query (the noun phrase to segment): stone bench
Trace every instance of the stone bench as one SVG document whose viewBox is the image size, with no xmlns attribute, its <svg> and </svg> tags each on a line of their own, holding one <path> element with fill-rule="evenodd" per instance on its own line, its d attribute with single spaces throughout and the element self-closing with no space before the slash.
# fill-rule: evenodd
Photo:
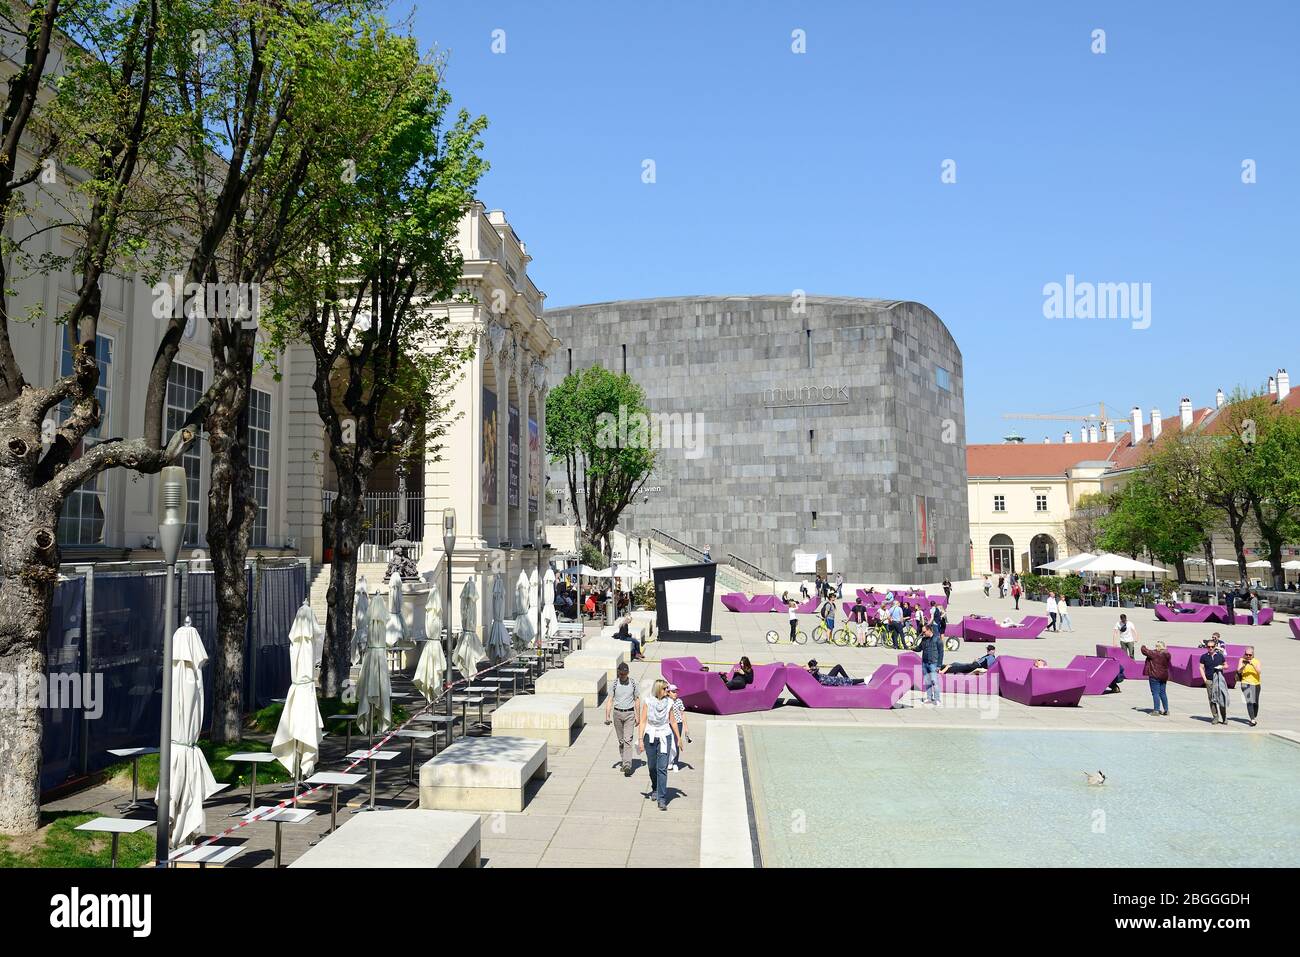
<svg viewBox="0 0 1300 957">
<path fill-rule="evenodd" d="M 523 811 L 526 801 L 525 789 L 530 778 L 545 779 L 547 771 L 547 744 L 543 739 L 499 736 L 463 738 L 440 752 L 420 768 L 419 808 L 474 811 Z"/>
<path fill-rule="evenodd" d="M 628 632 L 630 636 L 644 642 L 648 633 L 648 629 L 645 623 L 634 620 L 628 624 Z M 616 637 L 619 630 L 619 626 L 610 625 L 602 628 L 599 634 L 599 640 L 623 640 Z"/>
<path fill-rule="evenodd" d="M 576 652 L 572 652 L 564 658 L 564 667 L 585 670 L 597 669 L 605 671 L 608 680 L 612 682 L 616 677 L 618 665 L 627 661 L 630 646 L 624 643 L 624 650 L 617 651 L 600 648 L 595 649 L 587 648 Z"/>
<path fill-rule="evenodd" d="M 647 637 L 653 636 L 657 619 L 655 611 L 645 610 L 633 611 L 630 617 L 634 623 L 640 622 L 644 628 L 644 635 Z"/>
<path fill-rule="evenodd" d="M 475 868 L 479 867 L 481 818 L 476 814 L 437 810 L 395 809 L 380 813 L 355 815 L 292 863 L 290 867 L 315 868 Z"/>
<path fill-rule="evenodd" d="M 583 696 L 576 694 L 561 694 L 540 693 L 532 695 L 514 697 L 493 712 L 491 718 L 493 736 L 526 736 L 530 739 L 543 740 L 549 745 L 561 748 L 567 748 L 583 727 L 585 710 Z"/>
<path fill-rule="evenodd" d="M 630 663 L 632 651 L 631 643 L 620 639 L 599 637 L 589 640 L 580 651 L 597 651 L 608 654 L 620 654 L 623 660 Z"/>
<path fill-rule="evenodd" d="M 566 694 L 582 696 L 586 707 L 597 708 L 602 702 L 608 686 L 607 672 L 597 668 L 581 668 L 576 666 L 547 671 L 537 679 L 535 687 L 537 695 Z"/>
</svg>

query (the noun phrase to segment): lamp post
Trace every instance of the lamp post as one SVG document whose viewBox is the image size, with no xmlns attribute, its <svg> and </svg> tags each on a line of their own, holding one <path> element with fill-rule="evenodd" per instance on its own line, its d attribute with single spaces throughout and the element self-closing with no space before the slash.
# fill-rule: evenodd
<svg viewBox="0 0 1300 957">
<path fill-rule="evenodd" d="M 444 639 L 445 663 L 447 671 L 444 691 L 446 706 L 446 715 L 448 719 L 448 741 L 451 741 L 453 726 L 453 706 L 451 690 L 452 666 L 452 626 L 453 616 L 452 579 L 452 559 L 456 536 L 456 514 L 454 508 L 449 506 L 443 509 L 443 537 L 446 571 L 447 594 L 446 613 L 446 622 Z"/>
<path fill-rule="evenodd" d="M 608 582 L 608 589 L 605 604 L 605 625 L 613 625 L 616 618 L 616 599 L 614 594 L 612 529 L 606 536 L 606 551 Z"/>
<path fill-rule="evenodd" d="M 170 768 L 173 628 L 174 620 L 174 581 L 176 565 L 184 534 L 187 512 L 187 480 L 184 468 L 180 466 L 168 466 L 161 470 L 157 511 L 160 548 L 167 566 L 163 631 L 163 650 L 161 674 L 161 709 L 159 763 L 159 781 L 155 797 L 157 808 L 156 867 L 166 867 L 169 858 Z"/>
<path fill-rule="evenodd" d="M 537 577 L 538 581 L 537 594 L 537 616 L 536 639 L 538 648 L 540 648 L 543 636 L 541 630 L 543 617 L 542 610 L 543 588 L 543 553 L 547 546 L 544 540 L 544 524 L 539 518 L 534 525 L 534 544 L 537 551 Z"/>
</svg>

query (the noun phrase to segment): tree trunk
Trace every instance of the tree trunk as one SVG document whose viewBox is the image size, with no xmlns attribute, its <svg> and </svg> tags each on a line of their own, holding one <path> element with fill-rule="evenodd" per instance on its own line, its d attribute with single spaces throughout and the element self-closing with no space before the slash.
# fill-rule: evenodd
<svg viewBox="0 0 1300 957">
<path fill-rule="evenodd" d="M 334 548 L 330 571 L 330 583 L 327 595 L 329 610 L 326 625 L 326 646 L 322 664 L 322 692 L 327 697 L 339 696 L 350 673 L 351 663 L 350 649 L 353 636 L 357 563 L 357 551 L 361 536 L 361 514 L 360 501 L 349 488 L 341 487 L 330 512 Z M 343 487 L 352 483 L 340 482 Z"/>
<path fill-rule="evenodd" d="M 245 567 L 251 529 L 256 512 L 247 453 L 245 419 L 248 391 L 240 386 L 234 398 L 220 397 L 206 423 L 212 455 L 211 479 L 208 500 L 208 542 L 213 568 L 217 608 L 217 648 L 214 660 L 211 738 L 216 744 L 241 740 L 244 706 L 242 694 L 247 641 L 249 588 Z"/>
<path fill-rule="evenodd" d="M 1187 581 L 1186 567 L 1185 562 L 1185 556 L 1179 554 L 1175 561 L 1175 568 L 1178 581 L 1183 582 Z"/>
<path fill-rule="evenodd" d="M 0 466 L 0 526 L 8 531 L 0 540 L 0 686 L 0 698 L 13 696 L 13 700 L 0 700 L 0 834 L 27 834 L 39 827 L 39 779 L 43 724 L 39 698 L 22 693 L 46 675 L 46 640 L 58 563 L 56 542 L 57 510 L 27 486 L 18 470 Z"/>
</svg>

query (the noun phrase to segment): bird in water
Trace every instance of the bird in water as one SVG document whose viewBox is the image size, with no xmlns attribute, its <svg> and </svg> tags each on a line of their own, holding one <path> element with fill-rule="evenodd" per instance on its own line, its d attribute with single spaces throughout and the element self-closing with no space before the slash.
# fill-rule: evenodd
<svg viewBox="0 0 1300 957">
<path fill-rule="evenodd" d="M 1088 786 L 1101 786 L 1105 784 L 1106 776 L 1102 771 L 1098 770 L 1097 772 L 1083 772 L 1087 779 Z"/>
</svg>

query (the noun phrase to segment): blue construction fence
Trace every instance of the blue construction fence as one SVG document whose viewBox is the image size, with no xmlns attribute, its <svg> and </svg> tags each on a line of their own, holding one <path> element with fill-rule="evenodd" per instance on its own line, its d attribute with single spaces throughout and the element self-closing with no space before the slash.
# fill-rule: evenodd
<svg viewBox="0 0 1300 957">
<path fill-rule="evenodd" d="M 160 729 L 161 675 L 166 569 L 80 572 L 61 579 L 56 587 L 47 645 L 50 687 L 57 675 L 102 675 L 102 693 L 89 709 L 84 698 L 80 707 L 45 707 L 41 788 L 46 791 L 72 778 L 96 771 L 120 760 L 107 753 L 109 749 L 158 746 Z M 251 613 L 245 641 L 244 708 L 250 712 L 285 694 L 290 681 L 288 632 L 299 607 L 308 596 L 308 567 L 302 562 L 247 567 Z M 205 696 L 204 730 L 210 728 L 217 616 L 214 576 L 210 570 L 179 569 L 175 587 L 178 627 L 188 616 L 200 635 L 210 658 L 204 672 Z"/>
</svg>

